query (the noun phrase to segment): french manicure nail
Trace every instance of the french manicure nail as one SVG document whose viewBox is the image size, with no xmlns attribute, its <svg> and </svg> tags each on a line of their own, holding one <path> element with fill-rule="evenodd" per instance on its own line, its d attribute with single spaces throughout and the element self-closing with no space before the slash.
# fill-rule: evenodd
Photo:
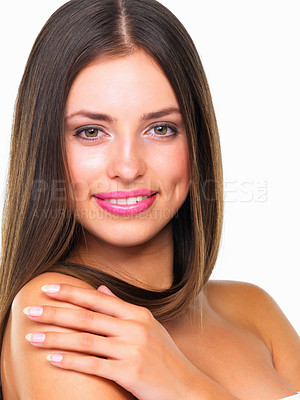
<svg viewBox="0 0 300 400">
<path fill-rule="evenodd" d="M 63 358 L 64 357 L 60 354 L 48 354 L 46 357 L 47 360 L 51 362 L 61 362 Z"/>
<path fill-rule="evenodd" d="M 28 316 L 38 317 L 42 315 L 43 311 L 43 307 L 39 306 L 30 306 L 23 309 L 24 314 L 26 314 Z"/>
<path fill-rule="evenodd" d="M 51 284 L 47 285 L 44 285 L 41 289 L 43 292 L 51 294 L 55 294 L 59 292 L 60 288 L 60 285 L 58 284 Z"/>
<path fill-rule="evenodd" d="M 44 342 L 45 338 L 46 335 L 43 333 L 36 332 L 34 333 L 30 333 L 25 336 L 26 340 L 32 343 L 40 343 Z"/>
</svg>

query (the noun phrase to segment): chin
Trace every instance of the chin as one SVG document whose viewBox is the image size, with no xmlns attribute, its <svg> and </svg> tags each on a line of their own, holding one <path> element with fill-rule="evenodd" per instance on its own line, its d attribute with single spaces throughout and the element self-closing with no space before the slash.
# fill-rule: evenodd
<svg viewBox="0 0 300 400">
<path fill-rule="evenodd" d="M 149 242 L 153 239 L 156 238 L 160 241 L 165 239 L 158 237 L 164 234 L 165 228 L 170 224 L 166 224 L 166 226 L 154 226 L 153 222 L 148 227 L 146 223 L 144 224 L 139 224 L 138 226 L 134 224 L 131 226 L 127 224 L 122 226 L 118 224 L 114 226 L 110 224 L 106 227 L 102 227 L 101 231 L 98 229 L 86 229 L 87 233 L 89 232 L 96 240 L 99 240 L 101 247 L 101 243 L 110 245 L 118 247 L 132 247 L 141 245 Z"/>
<path fill-rule="evenodd" d="M 105 242 L 108 243 L 117 247 L 132 247 L 141 245 L 148 242 L 154 237 L 156 236 L 157 232 L 141 232 L 140 230 L 136 230 L 132 232 L 129 230 L 125 230 L 127 231 L 110 234 L 106 234 L 105 236 L 105 240 L 101 239 Z"/>
</svg>

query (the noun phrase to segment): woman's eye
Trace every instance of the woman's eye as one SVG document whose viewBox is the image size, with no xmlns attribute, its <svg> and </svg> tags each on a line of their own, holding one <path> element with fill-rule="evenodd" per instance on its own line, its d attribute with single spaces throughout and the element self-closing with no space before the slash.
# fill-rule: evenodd
<svg viewBox="0 0 300 400">
<path fill-rule="evenodd" d="M 99 130 L 94 128 L 88 128 L 90 129 L 86 129 L 83 131 L 86 136 L 89 137 L 97 137 L 98 133 Z"/>
<path fill-rule="evenodd" d="M 175 136 L 178 132 L 178 131 L 175 127 L 168 124 L 160 124 L 151 128 L 150 131 L 153 130 L 154 132 L 154 133 L 150 135 L 153 137 L 166 137 Z M 168 132 L 169 130 L 169 134 Z"/>
<path fill-rule="evenodd" d="M 100 129 L 92 127 L 87 127 L 89 128 L 85 128 L 77 130 L 74 136 L 76 136 L 80 138 L 81 140 L 90 141 L 97 139 L 99 139 L 100 133 L 102 132 Z"/>
</svg>

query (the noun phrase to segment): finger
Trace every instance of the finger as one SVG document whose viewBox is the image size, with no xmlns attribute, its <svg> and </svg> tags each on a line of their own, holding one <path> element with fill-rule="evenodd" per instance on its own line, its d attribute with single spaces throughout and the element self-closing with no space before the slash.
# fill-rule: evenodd
<svg viewBox="0 0 300 400">
<path fill-rule="evenodd" d="M 31 344 L 36 347 L 52 349 L 56 349 L 68 351 L 72 351 L 99 356 L 117 359 L 124 353 L 126 346 L 123 342 L 118 342 L 117 340 L 87 333 L 73 333 L 51 332 L 34 332 L 26 335 L 26 340 Z"/>
<path fill-rule="evenodd" d="M 67 302 L 95 311 L 123 319 L 133 319 L 138 308 L 138 306 L 128 303 L 116 297 L 111 296 L 94 289 L 82 288 L 67 284 L 52 284 L 43 286 L 42 289 L 48 296 L 56 299 Z"/>
<path fill-rule="evenodd" d="M 86 309 L 74 309 L 61 307 L 45 306 L 30 306 L 23 309 L 24 314 L 30 319 L 37 322 L 55 325 L 87 332 L 108 336 L 118 336 L 124 327 L 126 321 L 114 317 L 99 313 Z"/>
<path fill-rule="evenodd" d="M 96 357 L 66 354 L 53 353 L 46 356 L 47 360 L 53 365 L 60 368 L 84 373 L 94 375 L 114 381 L 116 381 L 118 377 L 120 366 L 118 367 L 117 363 L 120 363 L 120 361 L 114 360 L 107 360 Z"/>
</svg>

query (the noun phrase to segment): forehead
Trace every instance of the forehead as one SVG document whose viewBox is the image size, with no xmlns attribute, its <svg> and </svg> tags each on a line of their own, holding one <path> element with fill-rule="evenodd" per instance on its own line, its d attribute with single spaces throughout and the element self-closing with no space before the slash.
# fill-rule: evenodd
<svg viewBox="0 0 300 400">
<path fill-rule="evenodd" d="M 83 108 L 91 108 L 96 111 L 103 108 L 112 109 L 116 109 L 120 112 L 127 112 L 133 108 L 142 112 L 152 108 L 179 106 L 173 89 L 162 69 L 152 57 L 142 51 L 138 51 L 128 56 L 117 58 L 105 58 L 96 60 L 81 70 L 75 79 L 69 93 L 66 108 L 66 114 L 72 113 Z"/>
</svg>

